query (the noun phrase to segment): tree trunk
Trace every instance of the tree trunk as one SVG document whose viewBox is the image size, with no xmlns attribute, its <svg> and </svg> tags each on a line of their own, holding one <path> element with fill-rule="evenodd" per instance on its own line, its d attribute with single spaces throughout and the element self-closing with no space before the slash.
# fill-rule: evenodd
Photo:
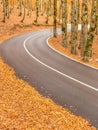
<svg viewBox="0 0 98 130">
<path fill-rule="evenodd" d="M 80 20 L 81 16 L 79 15 L 81 15 L 80 2 L 80 0 L 78 0 L 78 13 L 77 11 L 78 15 L 78 23 L 81 23 L 81 18 Z M 84 0 L 82 0 L 82 1 L 83 1 Z"/>
<path fill-rule="evenodd" d="M 36 17 L 35 21 L 37 24 L 38 20 L 39 12 L 38 6 L 39 8 L 39 0 L 36 0 Z"/>
<path fill-rule="evenodd" d="M 92 47 L 94 36 L 94 35 L 96 28 L 96 23 L 98 19 L 98 16 L 96 15 L 97 7 L 97 2 L 98 0 L 93 0 L 92 3 L 92 8 L 91 17 L 90 28 L 88 34 L 87 40 L 84 53 L 84 57 L 83 60 L 85 61 L 89 61 L 89 60 L 92 55 Z"/>
<path fill-rule="evenodd" d="M 64 47 L 68 46 L 67 45 L 67 0 L 62 0 L 62 42 Z"/>
<path fill-rule="evenodd" d="M 49 11 L 51 6 L 50 3 L 51 5 L 50 0 L 48 0 L 47 5 L 47 15 L 46 20 L 46 24 L 48 24 L 49 16 Z"/>
<path fill-rule="evenodd" d="M 50 1 L 49 5 L 50 3 L 49 15 L 50 17 L 52 14 L 52 8 L 51 10 L 52 4 L 52 0 L 50 0 Z"/>
<path fill-rule="evenodd" d="M 23 4 L 24 6 L 24 12 L 23 17 L 21 21 L 22 23 L 24 21 L 26 13 L 26 0 L 24 0 Z"/>
<path fill-rule="evenodd" d="M 32 0 L 28 0 L 27 3 L 27 15 L 31 17 L 31 14 L 32 7 L 31 3 L 32 5 Z"/>
<path fill-rule="evenodd" d="M 3 18 L 2 22 L 6 23 L 5 22 L 5 16 L 6 18 L 5 12 L 6 14 L 5 10 L 6 6 L 5 8 L 5 0 L 1 0 L 3 1 Z"/>
<path fill-rule="evenodd" d="M 5 10 L 5 0 L 2 0 L 3 8 L 3 13 Z"/>
<path fill-rule="evenodd" d="M 96 13 L 97 17 L 96 24 L 96 35 L 98 35 L 98 0 L 97 1 L 97 9 Z"/>
<path fill-rule="evenodd" d="M 19 11 L 19 16 L 22 16 L 22 0 L 19 0 L 19 7 L 20 13 Z"/>
<path fill-rule="evenodd" d="M 8 16 L 8 12 L 9 14 L 8 9 L 8 0 L 5 0 L 5 16 Z"/>
<path fill-rule="evenodd" d="M 44 0 L 42 0 L 42 7 L 41 5 L 42 9 L 42 16 L 44 13 L 45 8 L 44 5 Z"/>
<path fill-rule="evenodd" d="M 56 37 L 57 37 L 57 26 L 56 28 L 57 24 L 57 18 L 56 20 L 57 16 L 57 0 L 54 0 L 54 21 L 53 32 L 53 36 Z"/>
<path fill-rule="evenodd" d="M 61 11 L 62 7 L 61 0 L 59 0 L 59 24 L 61 24 Z"/>
<path fill-rule="evenodd" d="M 72 6 L 71 20 L 71 53 L 76 55 L 77 53 L 77 38 L 78 24 L 78 10 L 79 12 L 78 7 L 78 2 L 80 1 L 76 0 L 71 0 Z"/>
<path fill-rule="evenodd" d="M 9 15 L 10 12 L 9 5 L 9 1 L 7 0 L 7 5 L 8 3 L 7 8 L 7 17 L 9 20 L 10 14 Z"/>
<path fill-rule="evenodd" d="M 88 24 L 88 9 L 87 0 L 83 0 L 82 7 L 82 27 L 81 32 L 80 43 L 79 48 L 81 48 L 81 56 L 83 56 L 85 47 L 87 40 Z"/>
<path fill-rule="evenodd" d="M 44 0 L 41 0 L 40 2 L 41 6 L 40 4 L 41 7 L 41 10 L 40 10 L 42 13 L 43 7 L 42 1 Z"/>
</svg>

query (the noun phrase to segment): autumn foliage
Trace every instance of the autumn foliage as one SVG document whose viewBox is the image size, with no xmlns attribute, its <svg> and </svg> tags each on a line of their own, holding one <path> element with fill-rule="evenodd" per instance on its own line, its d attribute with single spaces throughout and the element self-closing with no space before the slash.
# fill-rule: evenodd
<svg viewBox="0 0 98 130">
<path fill-rule="evenodd" d="M 0 130 L 96 130 L 96 128 L 90 126 L 89 122 L 86 120 L 80 117 L 74 115 L 67 110 L 56 104 L 50 99 L 42 96 L 32 87 L 27 83 L 24 81 L 17 78 L 14 73 L 14 70 L 4 63 L 2 59 L 0 57 Z M 35 14 L 33 12 L 32 14 L 32 18 L 31 18 L 27 16 L 24 22 L 25 23 L 20 23 L 21 18 L 18 15 L 18 10 L 15 8 L 11 15 L 10 19 L 6 19 L 6 23 L 2 23 L 3 16 L 2 13 L 2 8 L 0 5 L 0 42 L 13 36 L 13 35 L 17 35 L 19 34 L 46 28 L 51 28 L 47 26 L 43 26 L 37 27 L 32 24 L 35 18 Z M 46 15 L 42 16 L 44 17 L 43 20 L 41 15 L 40 14 L 39 23 L 45 23 L 45 21 Z M 13 0 L 12 0 L 16 6 L 17 1 Z M 52 20 L 53 19 L 50 19 L 50 24 Z"/>
<path fill-rule="evenodd" d="M 72 130 L 70 129 L 77 130 L 96 130 L 96 128 L 92 127 L 89 126 L 88 121 L 80 117 L 76 116 L 72 114 L 67 110 L 55 104 L 51 99 L 45 98 L 39 94 L 36 90 L 27 83 L 22 80 L 18 79 L 14 74 L 14 70 L 4 63 L 3 62 L 1 58 L 0 60 L 0 129 L 3 130 L 7 130 L 7 129 L 11 130 L 15 129 L 16 130 L 27 130 L 25 129 L 32 130 L 57 130 Z"/>
</svg>

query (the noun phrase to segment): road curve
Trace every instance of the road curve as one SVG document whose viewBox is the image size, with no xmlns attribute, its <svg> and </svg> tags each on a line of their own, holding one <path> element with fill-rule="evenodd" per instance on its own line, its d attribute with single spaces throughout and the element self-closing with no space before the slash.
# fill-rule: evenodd
<svg viewBox="0 0 98 130">
<path fill-rule="evenodd" d="M 51 35 L 51 31 L 49 30 L 43 30 L 36 32 L 32 32 L 14 37 L 8 40 L 4 41 L 4 43 L 0 45 L 0 56 L 2 56 L 9 65 L 14 68 L 17 76 L 25 80 L 35 87 L 42 95 L 52 98 L 55 102 L 61 105 L 66 108 L 70 109 L 74 114 L 81 116 L 89 120 L 91 124 L 97 127 L 98 127 L 98 69 L 94 69 L 74 61 L 66 57 L 59 54 L 50 48 L 47 44 L 47 38 Z"/>
</svg>

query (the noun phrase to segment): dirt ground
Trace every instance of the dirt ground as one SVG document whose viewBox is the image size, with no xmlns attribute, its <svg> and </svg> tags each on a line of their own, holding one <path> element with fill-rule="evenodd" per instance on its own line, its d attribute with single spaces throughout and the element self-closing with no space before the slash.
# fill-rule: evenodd
<svg viewBox="0 0 98 130">
<path fill-rule="evenodd" d="M 24 81 L 17 78 L 14 73 L 14 70 L 4 63 L 4 62 L 0 57 L 0 130 L 96 130 L 96 128 L 90 126 L 89 122 L 86 120 L 80 117 L 76 116 L 71 113 L 66 109 L 62 108 L 62 107 L 57 105 L 50 99 L 46 98 L 42 96 L 32 87 L 27 83 Z M 34 13 L 32 13 L 32 17 L 31 18 L 27 17 L 24 23 L 20 23 L 21 18 L 19 17 L 18 16 L 18 12 L 16 8 L 8 20 L 7 18 L 6 23 L 1 22 L 3 18 L 2 15 L 1 6 L 0 8 L 0 42 L 1 42 L 8 38 L 13 36 L 31 31 L 36 31 L 42 29 L 49 28 L 53 28 L 50 26 L 37 26 L 31 25 L 32 21 L 34 21 L 35 17 Z M 45 23 L 45 15 L 44 18 L 43 19 L 41 15 L 38 23 Z M 50 19 L 50 24 L 52 21 L 52 19 Z"/>
<path fill-rule="evenodd" d="M 34 25 L 34 21 L 36 17 L 35 15 L 35 11 L 32 11 L 32 13 L 31 17 L 26 15 L 26 17 L 23 23 L 20 22 L 22 18 L 23 17 L 18 16 L 19 12 L 19 10 L 15 8 L 12 12 L 12 14 L 11 14 L 9 19 L 6 18 L 6 23 L 4 23 L 2 22 L 3 18 L 3 15 L 2 8 L 0 5 L 0 42 L 4 41 L 4 40 L 9 38 L 10 37 L 15 36 L 13 35 L 17 35 L 28 32 L 35 31 L 43 29 L 47 29 L 50 28 L 48 29 L 52 28 L 51 23 L 54 23 L 51 21 L 53 21 L 52 17 L 50 18 L 49 19 L 49 25 L 48 25 L 44 22 L 46 21 L 46 17 L 45 13 L 42 17 L 41 13 L 39 13 L 39 17 L 37 26 Z M 43 26 L 38 26 L 41 25 Z"/>
</svg>

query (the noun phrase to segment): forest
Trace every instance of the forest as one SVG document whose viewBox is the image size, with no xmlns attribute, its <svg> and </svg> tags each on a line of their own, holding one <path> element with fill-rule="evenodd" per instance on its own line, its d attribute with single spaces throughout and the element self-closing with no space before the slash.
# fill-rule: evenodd
<svg viewBox="0 0 98 130">
<path fill-rule="evenodd" d="M 0 0 L 0 114 L 0 129 L 3 130 L 15 130 L 13 129 L 20 130 L 97 130 L 98 124 L 98 118 L 97 114 L 98 102 L 97 98 L 98 86 L 97 76 L 98 74 L 98 0 Z M 45 35 L 49 38 L 45 40 L 49 43 L 47 51 L 43 49 L 44 45 L 45 44 L 40 42 L 44 39 Z M 48 52 L 50 49 L 55 50 L 53 54 L 52 51 Z M 24 50 L 20 48 L 18 47 L 20 46 L 24 47 Z M 28 48 L 27 48 L 30 44 L 30 52 Z M 35 40 L 28 39 L 33 37 Z M 31 40 L 28 44 L 25 43 L 30 40 Z M 37 45 L 40 40 L 39 47 Z M 41 58 L 41 54 L 43 54 L 42 60 Z M 56 62 L 58 62 L 56 67 Z M 57 54 L 60 53 L 60 56 Z M 39 36 L 37 39 L 37 35 Z M 21 53 L 25 51 L 25 53 Z"/>
<path fill-rule="evenodd" d="M 14 10 L 14 8 L 17 8 L 18 12 L 18 13 L 17 17 L 21 17 L 20 23 L 21 22 L 22 24 L 28 15 L 31 19 L 29 24 L 33 24 L 37 26 L 48 25 L 53 26 L 53 34 L 55 38 L 57 35 L 57 26 L 62 28 L 62 46 L 66 48 L 70 43 L 70 53 L 77 56 L 79 51 L 79 56 L 81 56 L 83 61 L 89 61 L 93 54 L 93 43 L 94 39 L 98 33 L 98 2 L 97 0 L 91 1 L 93 0 L 82 0 L 84 1 L 79 0 L 73 1 L 75 0 L 63 0 L 65 1 L 57 0 L 38 0 L 34 1 L 30 0 L 2 0 L 1 2 L 3 9 L 3 17 L 2 22 L 6 23 L 6 19 L 10 19 L 11 14 Z M 70 24 L 71 22 L 71 36 L 70 41 L 68 41 L 67 28 L 67 24 Z M 78 24 L 81 24 L 81 32 L 79 41 L 77 41 L 78 37 Z M 41 14 L 41 16 L 45 15 L 44 20 L 44 24 L 42 20 L 39 24 L 39 18 Z M 32 19 L 32 13 L 35 13 L 36 15 L 34 21 Z M 49 23 L 49 19 L 54 19 L 50 22 L 52 23 Z M 95 60 L 97 61 L 97 57 Z"/>
</svg>

